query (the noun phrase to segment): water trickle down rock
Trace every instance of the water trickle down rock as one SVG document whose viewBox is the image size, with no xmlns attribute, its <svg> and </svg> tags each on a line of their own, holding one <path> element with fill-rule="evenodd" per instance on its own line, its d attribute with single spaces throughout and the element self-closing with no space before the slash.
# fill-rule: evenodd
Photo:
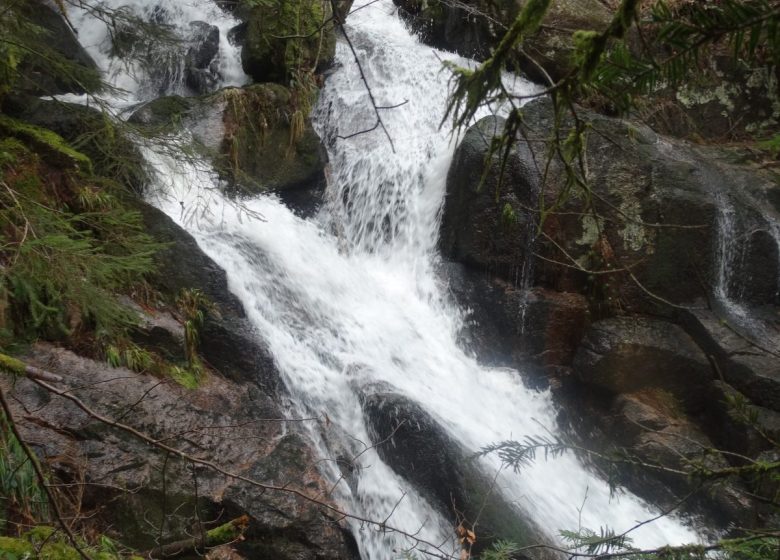
<svg viewBox="0 0 780 560">
<path fill-rule="evenodd" d="M 203 94 L 214 90 L 221 79 L 218 69 L 218 62 L 220 33 L 217 27 L 202 21 L 195 21 L 189 23 L 192 33 L 190 41 L 191 45 L 188 49 L 185 58 L 185 84 L 197 94 Z"/>
</svg>

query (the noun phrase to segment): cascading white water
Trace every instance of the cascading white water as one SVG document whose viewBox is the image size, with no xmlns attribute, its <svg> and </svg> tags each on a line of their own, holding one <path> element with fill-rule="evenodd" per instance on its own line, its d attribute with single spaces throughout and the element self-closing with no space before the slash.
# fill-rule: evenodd
<svg viewBox="0 0 780 560">
<path fill-rule="evenodd" d="M 775 322 L 768 322 L 749 305 L 745 301 L 745 291 L 750 289 L 751 278 L 741 278 L 735 275 L 743 269 L 744 259 L 750 258 L 748 240 L 750 234 L 759 229 L 766 231 L 773 239 L 780 255 L 780 217 L 772 209 L 771 203 L 767 200 L 755 200 L 743 193 L 742 209 L 751 209 L 754 215 L 750 218 L 740 215 L 731 194 L 727 192 L 716 192 L 715 197 L 719 211 L 718 218 L 718 244 L 716 254 L 716 270 L 714 286 L 715 302 L 731 327 L 737 329 L 745 336 L 770 348 L 780 344 L 780 332 Z M 777 276 L 776 294 L 780 294 L 780 270 Z"/>
<path fill-rule="evenodd" d="M 78 32 L 78 40 L 103 72 L 105 80 L 116 90 L 106 95 L 105 100 L 113 109 L 119 109 L 163 95 L 187 94 L 183 81 L 184 52 L 177 52 L 177 41 L 184 45 L 192 32 L 190 24 L 194 22 L 204 22 L 219 29 L 218 79 L 220 87 L 244 85 L 248 80 L 241 66 L 240 48 L 229 41 L 229 31 L 241 23 L 219 7 L 213 0 L 159 0 L 104 0 L 93 5 L 74 5 L 68 8 L 69 18 Z M 143 63 L 114 56 L 112 37 L 119 31 L 111 23 L 115 18 L 100 15 L 103 7 L 112 11 L 122 10 L 145 22 L 158 25 L 172 36 L 173 43 L 149 55 L 167 59 Z M 152 66 L 165 69 L 165 79 L 153 79 L 148 72 Z M 86 102 L 87 96 L 60 96 L 68 100 Z M 144 46 L 149 47 L 148 42 L 144 40 Z"/>
<path fill-rule="evenodd" d="M 396 152 L 379 130 L 342 140 L 338 138 L 371 127 L 375 119 L 352 55 L 344 43 L 338 45 L 336 70 L 328 77 L 313 118 L 328 147 L 332 169 L 327 205 L 315 219 L 297 217 L 273 196 L 263 196 L 237 205 L 221 196 L 217 179 L 206 164 L 178 161 L 151 146 L 145 152 L 159 174 L 159 190 L 154 202 L 193 234 L 204 251 L 226 270 L 231 290 L 239 297 L 258 332 L 270 348 L 299 414 L 326 414 L 330 422 L 324 433 L 311 432 L 323 457 L 356 456 L 370 439 L 360 404 L 360 392 L 378 382 L 422 405 L 456 441 L 473 451 L 493 442 L 556 431 L 555 408 L 549 394 L 525 388 L 516 370 L 481 366 L 457 344 L 463 314 L 448 298 L 446 280 L 436 275 L 436 242 L 446 174 L 455 145 L 446 126 L 439 128 L 449 87 L 440 59 L 454 57 L 419 44 L 399 21 L 389 0 L 380 0 L 352 13 L 347 27 L 379 105 L 404 105 L 382 112 Z M 565 456 L 547 462 L 540 460 L 518 475 L 501 472 L 497 485 L 510 501 L 549 531 L 607 525 L 621 532 L 656 514 L 631 494 L 610 497 L 609 486 L 572 457 Z M 443 518 L 371 449 L 360 455 L 355 484 L 339 483 L 336 496 L 345 509 L 416 534 L 428 542 L 452 548 L 452 520 Z M 639 546 L 695 541 L 697 536 L 676 519 L 664 517 L 631 533 Z M 411 541 L 352 525 L 364 558 L 381 559 L 393 557 Z M 482 459 L 483 469 L 492 474 L 502 468 L 495 456 Z M 323 468 L 334 480 L 340 475 L 335 462 L 322 462 Z M 98 58 L 106 69 L 116 68 L 116 61 Z M 187 5 L 194 10 L 204 9 L 205 1 Z M 249 218 L 246 213 L 263 215 L 264 221 Z M 205 20 L 201 12 L 185 16 Z M 209 212 L 190 212 L 196 206 Z"/>
</svg>

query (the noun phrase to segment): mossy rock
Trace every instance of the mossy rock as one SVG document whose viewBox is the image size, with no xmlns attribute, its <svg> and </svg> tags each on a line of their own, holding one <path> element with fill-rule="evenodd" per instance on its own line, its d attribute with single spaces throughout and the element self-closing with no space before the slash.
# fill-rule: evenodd
<svg viewBox="0 0 780 560">
<path fill-rule="evenodd" d="M 270 190 L 280 191 L 309 186 L 324 179 L 324 167 L 326 156 L 318 136 L 302 113 L 295 117 L 293 93 L 285 87 L 275 84 L 258 84 L 242 90 L 235 90 L 225 96 L 226 104 L 224 116 L 225 131 L 219 163 L 221 168 L 228 170 L 234 185 L 244 192 L 254 193 Z M 295 118 L 301 118 L 300 128 L 297 135 L 293 130 Z"/>
<path fill-rule="evenodd" d="M 80 44 L 69 25 L 58 11 L 41 0 L 20 3 L 20 14 L 35 26 L 34 37 L 38 54 L 25 56 L 22 60 L 19 68 L 21 79 L 18 84 L 19 89 L 33 95 L 53 95 L 67 93 L 93 93 L 99 91 L 102 86 L 101 74 L 96 64 Z"/>
<path fill-rule="evenodd" d="M 334 58 L 336 37 L 332 23 L 323 24 L 332 16 L 330 3 L 324 0 L 243 0 L 241 8 L 246 15 L 246 33 L 242 56 L 242 64 L 245 72 L 258 82 L 272 81 L 286 84 L 297 69 L 325 68 Z"/>
<path fill-rule="evenodd" d="M 130 123 L 155 126 L 169 126 L 181 121 L 194 107 L 197 103 L 197 98 L 191 98 L 175 95 L 171 96 L 161 97 L 142 105 L 128 120 Z"/>
<path fill-rule="evenodd" d="M 188 98 L 174 96 L 157 99 L 142 106 L 129 118 L 130 122 L 147 126 L 156 131 L 189 130 L 198 145 L 194 148 L 211 156 L 214 166 L 234 190 L 242 194 L 254 194 L 271 191 L 282 192 L 324 185 L 324 168 L 327 156 L 307 116 L 308 108 L 314 103 L 314 91 L 292 90 L 277 83 L 264 83 L 241 88 L 228 88 L 207 96 Z"/>
<path fill-rule="evenodd" d="M 20 97 L 6 100 L 3 109 L 12 116 L 31 125 L 52 131 L 66 140 L 72 149 L 88 157 L 96 174 L 113 180 L 135 192 L 141 193 L 149 181 L 147 165 L 141 153 L 121 125 L 108 115 L 90 107 L 57 101 L 52 101 L 28 97 Z"/>
</svg>

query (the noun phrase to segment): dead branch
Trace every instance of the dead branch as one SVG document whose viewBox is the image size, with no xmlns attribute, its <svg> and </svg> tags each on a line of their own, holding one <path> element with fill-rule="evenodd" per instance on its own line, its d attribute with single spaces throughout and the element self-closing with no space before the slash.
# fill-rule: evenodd
<svg viewBox="0 0 780 560">
<path fill-rule="evenodd" d="M 24 453 L 27 457 L 32 466 L 39 484 L 44 490 L 48 498 L 48 501 L 52 508 L 59 524 L 70 542 L 72 547 L 76 550 L 83 560 L 92 560 L 90 556 L 82 549 L 70 527 L 65 521 L 58 502 L 54 493 L 49 486 L 36 455 L 34 453 L 18 431 L 13 415 L 2 388 L 0 386 L 0 404 L 5 416 L 5 420 L 8 425 L 11 432 L 17 440 Z"/>
<path fill-rule="evenodd" d="M 356 63 L 362 81 L 366 88 L 370 102 L 376 117 L 375 124 L 371 127 L 356 132 L 345 136 L 338 134 L 338 139 L 349 139 L 372 131 L 381 128 L 388 140 L 390 144 L 392 152 L 395 153 L 395 149 L 393 141 L 385 125 L 380 112 L 381 109 L 391 109 L 405 104 L 408 100 L 398 104 L 390 106 L 378 106 L 372 90 L 365 74 L 361 63 L 355 48 L 347 32 L 343 22 L 336 20 L 337 25 L 345 39 Z M 337 14 L 336 0 L 330 0 L 333 12 Z"/>
<path fill-rule="evenodd" d="M 203 547 L 209 548 L 231 543 L 243 539 L 243 534 L 249 524 L 249 519 L 248 515 L 243 515 L 216 528 L 206 531 L 203 537 L 195 537 L 179 540 L 142 553 L 144 558 L 166 558 L 183 554 L 201 551 Z"/>
<path fill-rule="evenodd" d="M 105 416 L 95 411 L 67 390 L 57 388 L 44 379 L 64 379 L 59 376 L 33 367 L 13 358 L 0 354 L 0 371 L 4 370 L 17 374 L 19 369 L 26 371 L 29 367 L 34 374 L 29 376 L 30 380 L 51 393 L 71 401 L 90 417 L 106 425 L 120 430 L 161 451 L 189 462 L 206 467 L 210 470 L 226 477 L 264 490 L 289 494 L 339 516 L 353 520 L 387 533 L 395 533 L 418 543 L 440 551 L 440 546 L 393 526 L 387 525 L 379 521 L 343 511 L 338 507 L 311 496 L 298 489 L 287 486 L 280 486 L 261 482 L 253 478 L 233 472 L 210 460 L 198 458 L 177 448 L 162 443 L 132 427 Z M 441 558 L 450 558 L 450 555 L 442 554 Z M 17 365 L 13 368 L 8 367 L 8 363 Z M 83 560 L 92 560 L 85 556 Z"/>
</svg>

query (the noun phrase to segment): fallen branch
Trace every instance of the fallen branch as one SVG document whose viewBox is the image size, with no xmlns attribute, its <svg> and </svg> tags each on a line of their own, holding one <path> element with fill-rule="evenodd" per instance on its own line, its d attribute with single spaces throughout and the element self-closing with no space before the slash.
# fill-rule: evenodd
<svg viewBox="0 0 780 560">
<path fill-rule="evenodd" d="M 224 524 L 205 532 L 202 537 L 193 537 L 166 544 L 142 553 L 143 558 L 165 558 L 193 552 L 202 552 L 204 548 L 211 548 L 241 540 L 249 524 L 249 519 L 248 515 L 243 515 Z"/>
<path fill-rule="evenodd" d="M 43 370 L 25 363 L 17 359 L 0 352 L 0 370 L 19 377 L 27 377 L 48 382 L 61 382 L 64 380 L 62 376 Z"/>
<path fill-rule="evenodd" d="M 48 383 L 53 380 L 64 381 L 63 377 L 28 365 L 21 361 L 0 353 L 0 370 L 16 375 L 26 375 L 30 380 L 51 393 L 70 401 L 92 418 L 106 425 L 120 430 L 159 450 L 194 464 L 200 465 L 226 477 L 265 490 L 290 494 L 336 515 L 341 519 L 348 518 L 386 533 L 395 533 L 409 539 L 417 545 L 424 545 L 437 552 L 432 555 L 441 558 L 452 558 L 452 556 L 441 551 L 441 546 L 410 533 L 404 530 L 373 519 L 343 511 L 338 507 L 286 485 L 269 484 L 227 469 L 210 460 L 198 458 L 172 446 L 167 445 L 132 427 L 98 413 L 69 391 L 60 389 Z M 85 556 L 84 560 L 92 560 Z"/>
</svg>

